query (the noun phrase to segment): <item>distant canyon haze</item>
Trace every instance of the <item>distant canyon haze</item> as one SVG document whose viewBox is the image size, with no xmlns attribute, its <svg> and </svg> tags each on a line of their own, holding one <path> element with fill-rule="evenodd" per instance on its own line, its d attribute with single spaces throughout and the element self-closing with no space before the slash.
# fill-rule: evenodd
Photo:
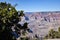
<svg viewBox="0 0 60 40">
<path fill-rule="evenodd" d="M 23 22 L 28 22 L 28 28 L 30 28 L 33 32 L 30 36 L 37 34 L 40 38 L 40 36 L 44 37 L 47 33 L 48 35 L 48 33 L 50 29 L 54 29 L 56 32 L 58 29 L 59 26 L 60 28 L 60 11 L 54 11 L 50 12 L 25 12 L 25 16 L 20 18 L 23 19 L 21 21 L 22 23 L 21 24 L 25 23 Z"/>
</svg>

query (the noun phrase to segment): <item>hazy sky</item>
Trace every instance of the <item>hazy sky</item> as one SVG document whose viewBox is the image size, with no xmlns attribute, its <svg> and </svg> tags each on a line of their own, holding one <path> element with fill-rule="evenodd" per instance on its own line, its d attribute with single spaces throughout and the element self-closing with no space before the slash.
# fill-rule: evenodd
<svg viewBox="0 0 60 40">
<path fill-rule="evenodd" d="M 24 10 L 26 12 L 31 12 L 44 11 L 60 11 L 60 0 L 0 0 L 0 2 L 5 2 L 13 4 L 11 5 L 18 4 L 16 7 L 17 10 Z"/>
</svg>

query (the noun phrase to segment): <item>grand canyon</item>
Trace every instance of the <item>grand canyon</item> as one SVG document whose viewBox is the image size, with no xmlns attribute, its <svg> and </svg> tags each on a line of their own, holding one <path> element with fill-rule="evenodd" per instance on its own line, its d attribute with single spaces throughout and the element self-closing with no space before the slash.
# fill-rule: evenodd
<svg viewBox="0 0 60 40">
<path fill-rule="evenodd" d="M 28 24 L 28 28 L 29 28 L 34 32 L 29 34 L 31 36 L 32 36 L 36 34 L 40 37 L 42 36 L 43 37 L 48 34 L 48 33 L 50 29 L 54 29 L 56 32 L 58 29 L 59 26 L 60 28 L 60 11 L 54 11 L 50 12 L 51 11 L 47 12 L 25 12 L 25 16 L 21 17 L 21 22 L 20 23 L 22 26 L 24 22 L 27 22 Z"/>
</svg>

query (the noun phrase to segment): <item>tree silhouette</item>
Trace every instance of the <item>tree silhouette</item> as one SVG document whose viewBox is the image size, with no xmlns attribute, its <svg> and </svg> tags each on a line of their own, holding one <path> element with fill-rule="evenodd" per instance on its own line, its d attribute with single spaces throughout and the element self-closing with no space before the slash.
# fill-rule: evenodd
<svg viewBox="0 0 60 40">
<path fill-rule="evenodd" d="M 52 28 L 49 32 L 48 35 L 45 36 L 45 38 L 52 38 L 52 39 L 56 38 L 60 38 L 60 28 L 59 26 L 58 31 L 54 31 Z"/>
<path fill-rule="evenodd" d="M 10 33 L 12 32 L 11 28 L 13 25 L 18 23 L 19 21 L 19 20 L 18 16 L 19 18 L 17 10 L 15 9 L 16 8 L 11 5 L 11 4 L 4 2 L 0 2 L 0 40 L 15 40 L 17 39 L 13 39 L 13 35 Z"/>
<path fill-rule="evenodd" d="M 22 10 L 21 11 L 19 11 L 20 14 L 18 15 L 18 11 L 15 9 L 16 8 L 11 5 L 10 3 L 6 3 L 6 2 L 0 2 L 0 40 L 16 40 L 16 36 L 18 38 L 18 34 L 23 34 L 26 33 L 27 30 L 28 29 L 28 26 L 27 25 L 28 25 L 28 23 L 24 23 L 24 25 L 22 26 L 20 24 L 17 23 L 21 20 L 20 16 L 25 16 L 25 15 Z M 12 30 L 11 28 L 14 27 L 15 31 Z M 22 33 L 19 32 L 19 31 L 23 30 Z M 28 40 L 28 38 L 25 38 L 26 40 Z M 15 27 L 14 27 L 15 26 Z"/>
</svg>

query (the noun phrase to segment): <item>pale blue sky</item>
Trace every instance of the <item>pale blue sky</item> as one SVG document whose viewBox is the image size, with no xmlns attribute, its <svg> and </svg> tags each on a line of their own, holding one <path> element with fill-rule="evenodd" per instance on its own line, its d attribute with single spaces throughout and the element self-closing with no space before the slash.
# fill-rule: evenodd
<svg viewBox="0 0 60 40">
<path fill-rule="evenodd" d="M 0 0 L 0 2 L 5 2 L 13 4 L 11 5 L 18 4 L 16 7 L 17 10 L 24 10 L 26 12 L 33 12 L 46 11 L 60 11 L 60 0 Z"/>
</svg>

